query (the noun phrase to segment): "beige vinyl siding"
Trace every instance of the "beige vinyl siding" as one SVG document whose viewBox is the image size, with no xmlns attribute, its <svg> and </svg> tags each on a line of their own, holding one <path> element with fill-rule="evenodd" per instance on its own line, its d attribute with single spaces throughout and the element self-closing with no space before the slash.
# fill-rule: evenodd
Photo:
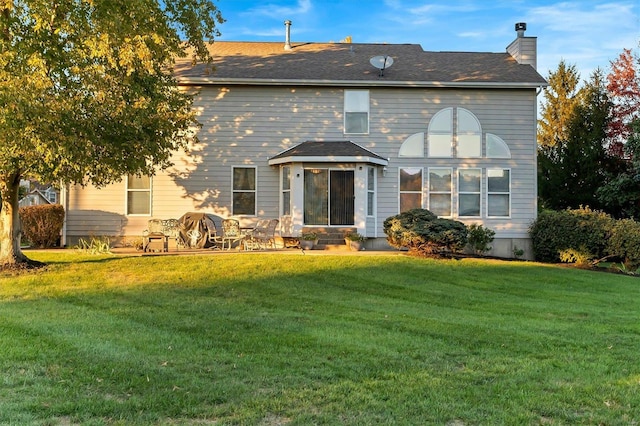
<svg viewBox="0 0 640 426">
<path fill-rule="evenodd" d="M 504 167 L 512 170 L 511 219 L 487 220 L 485 224 L 498 232 L 497 236 L 526 237 L 526 231 L 536 212 L 535 139 L 535 112 L 536 102 L 534 90 L 471 90 L 404 88 L 370 88 L 370 133 L 366 135 L 343 135 L 343 88 L 230 86 L 226 87 L 200 87 L 195 105 L 202 128 L 199 133 L 199 141 L 185 153 L 176 153 L 173 167 L 153 177 L 152 202 L 152 217 L 162 218 L 179 217 L 188 211 L 203 211 L 223 218 L 231 215 L 231 179 L 233 166 L 257 166 L 257 216 L 262 217 L 279 217 L 279 168 L 268 166 L 268 159 L 284 150 L 307 140 L 351 140 L 390 160 L 386 177 L 377 169 L 377 207 L 375 225 L 368 217 L 366 235 L 384 237 L 382 225 L 386 218 L 398 213 L 398 167 L 451 167 L 455 169 L 463 166 L 487 168 Z M 485 158 L 468 160 L 462 159 L 398 158 L 398 151 L 404 139 L 415 133 L 426 132 L 429 121 L 434 114 L 446 107 L 462 107 L 471 111 L 481 122 L 483 134 L 490 132 L 500 137 L 509 145 L 512 159 L 489 160 Z M 140 235 L 149 218 L 125 216 L 125 183 L 118 183 L 98 191 L 90 187 L 72 189 L 69 200 L 69 235 L 105 235 L 115 232 L 125 235 Z M 256 217 L 240 217 L 245 225 L 254 222 Z"/>
<path fill-rule="evenodd" d="M 374 90 L 370 98 L 377 108 L 372 107 L 371 139 L 379 139 L 375 146 L 369 145 L 376 153 L 390 159 L 387 176 L 378 179 L 378 233 L 382 236 L 382 222 L 388 217 L 398 213 L 398 167 L 452 167 L 456 169 L 463 167 L 482 167 L 484 175 L 487 168 L 501 167 L 511 169 L 511 217 L 503 219 L 483 219 L 483 223 L 497 232 L 496 238 L 526 238 L 528 228 L 536 214 L 535 103 L 535 92 L 531 90 L 496 90 L 488 92 L 479 90 L 391 89 Z M 430 120 L 436 112 L 448 107 L 462 107 L 472 112 L 480 122 L 484 136 L 487 132 L 495 134 L 506 142 L 511 152 L 511 159 L 417 158 L 398 158 L 397 153 L 404 139 L 412 134 L 426 131 Z M 462 220 L 466 223 L 479 222 L 476 218 Z M 486 216 L 486 200 L 483 199 L 483 216 Z M 365 141 L 352 138 L 356 142 L 367 146 Z M 485 181 L 483 177 L 483 197 L 487 194 L 484 189 Z M 458 199 L 454 195 L 454 207 Z"/>
</svg>

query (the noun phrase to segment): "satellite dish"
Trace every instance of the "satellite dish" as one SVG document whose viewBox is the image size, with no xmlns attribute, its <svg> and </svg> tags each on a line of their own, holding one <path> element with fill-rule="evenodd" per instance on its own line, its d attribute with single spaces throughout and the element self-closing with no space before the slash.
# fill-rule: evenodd
<svg viewBox="0 0 640 426">
<path fill-rule="evenodd" d="M 392 57 L 384 55 L 381 55 L 370 58 L 370 63 L 375 67 L 380 70 L 379 76 L 381 77 L 384 76 L 384 70 L 392 66 L 394 62 Z"/>
</svg>

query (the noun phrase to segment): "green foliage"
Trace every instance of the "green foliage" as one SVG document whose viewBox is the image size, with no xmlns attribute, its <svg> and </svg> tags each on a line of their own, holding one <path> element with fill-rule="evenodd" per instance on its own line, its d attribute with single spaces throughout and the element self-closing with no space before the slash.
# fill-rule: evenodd
<svg viewBox="0 0 640 426">
<path fill-rule="evenodd" d="M 491 229 L 487 228 L 480 224 L 472 224 L 467 227 L 468 243 L 476 254 L 482 254 L 490 250 L 491 246 L 488 245 L 494 240 L 495 235 L 495 231 Z"/>
<path fill-rule="evenodd" d="M 55 204 L 50 205 L 42 205 L 22 207 L 19 212 L 22 224 L 22 231 L 25 237 L 30 241 L 33 246 L 41 248 L 49 247 L 53 247 L 59 240 L 64 221 L 65 213 L 64 209 L 61 205 Z"/>
<path fill-rule="evenodd" d="M 609 254 L 623 260 L 625 267 L 632 270 L 636 270 L 640 265 L 640 223 L 631 219 L 623 219 L 617 221 L 612 228 L 611 235 L 608 241 L 608 245 L 607 249 Z"/>
<path fill-rule="evenodd" d="M 309 241 L 314 241 L 318 239 L 318 234 L 315 232 L 303 232 L 300 237 L 302 240 Z"/>
<path fill-rule="evenodd" d="M 558 139 L 554 145 L 542 145 L 539 150 L 538 162 L 539 172 L 538 177 L 540 202 L 544 207 L 557 210 L 567 208 L 577 208 L 582 205 L 588 205 L 595 208 L 602 208 L 595 192 L 604 184 L 607 172 L 616 166 L 617 160 L 608 156 L 605 147 L 607 140 L 607 129 L 610 119 L 611 103 L 607 95 L 601 70 L 596 70 L 577 96 L 577 102 L 573 107 L 573 111 L 565 125 L 564 139 Z"/>
<path fill-rule="evenodd" d="M 566 140 L 568 136 L 568 124 L 574 112 L 574 108 L 577 104 L 577 94 L 580 77 L 579 73 L 575 64 L 569 65 L 562 59 L 559 64 L 558 68 L 555 72 L 551 72 L 547 78 L 549 82 L 549 86 L 543 89 L 543 94 L 545 101 L 541 108 L 541 119 L 539 120 L 538 133 L 537 137 L 539 146 L 544 147 L 553 147 L 558 143 Z"/>
<path fill-rule="evenodd" d="M 465 225 L 458 221 L 439 218 L 427 209 L 413 209 L 388 218 L 384 222 L 384 231 L 391 246 L 401 249 L 405 248 L 412 252 L 424 255 L 435 255 L 445 252 L 457 252 L 463 249 L 467 242 L 467 230 Z"/>
<path fill-rule="evenodd" d="M 111 253 L 111 242 L 109 237 L 104 236 L 102 237 L 92 237 L 88 240 L 81 238 L 78 243 L 75 247 L 77 251 L 95 255 L 102 254 L 106 254 Z"/>
<path fill-rule="evenodd" d="M 618 159 L 619 169 L 609 173 L 607 178 L 603 185 L 597 189 L 596 194 L 597 198 L 614 217 L 621 218 L 632 218 L 636 220 L 640 220 L 640 118 L 636 118 L 633 122 L 629 124 L 627 132 L 628 136 L 628 140 L 622 146 L 623 158 Z"/>
<path fill-rule="evenodd" d="M 349 232 L 345 234 L 345 239 L 349 240 L 350 241 L 364 241 L 366 238 L 362 235 L 357 232 Z"/>
<path fill-rule="evenodd" d="M 196 113 L 192 110 L 193 94 L 179 90 L 171 72 L 177 58 L 190 56 L 207 62 L 211 60 L 206 43 L 218 34 L 216 24 L 224 22 L 213 1 L 191 0 L 159 2 L 121 0 L 52 2 L 47 0 L 9 0 L 0 3 L 0 162 L 0 198 L 17 208 L 16 187 L 24 173 L 42 182 L 89 183 L 100 186 L 119 180 L 126 174 L 151 174 L 170 165 L 172 152 L 195 139 Z M 10 208 L 2 208 L 5 226 L 0 235 L 1 244 L 16 246 L 12 234 L 16 227 Z M 3 257 L 14 255 L 3 252 Z"/>
<path fill-rule="evenodd" d="M 513 252 L 514 258 L 519 259 L 523 256 L 525 252 L 524 249 L 520 248 L 516 245 L 514 245 L 513 248 Z"/>
<path fill-rule="evenodd" d="M 533 249 L 536 260 L 547 262 L 559 262 L 561 253 L 571 249 L 575 255 L 579 254 L 581 258 L 594 259 L 600 259 L 606 255 L 607 238 L 614 222 L 612 218 L 605 213 L 585 208 L 557 211 L 546 210 L 541 212 L 528 230 L 532 239 Z"/>
</svg>

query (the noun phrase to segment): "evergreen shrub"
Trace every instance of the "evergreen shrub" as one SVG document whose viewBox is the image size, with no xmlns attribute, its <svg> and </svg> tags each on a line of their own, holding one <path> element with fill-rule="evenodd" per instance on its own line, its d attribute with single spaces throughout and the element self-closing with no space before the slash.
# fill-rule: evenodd
<svg viewBox="0 0 640 426">
<path fill-rule="evenodd" d="M 412 252 L 424 255 L 438 255 L 447 252 L 457 252 L 463 249 L 467 242 L 467 230 L 465 225 L 458 221 L 440 218 L 428 210 L 424 209 L 413 209 L 385 219 L 383 226 L 387 239 L 391 246 L 401 249 L 405 248 Z"/>
<path fill-rule="evenodd" d="M 612 227 L 611 234 L 608 240 L 608 251 L 611 256 L 618 258 L 624 262 L 626 269 L 635 270 L 640 266 L 640 223 L 630 219 L 622 219 L 617 221 Z"/>
<path fill-rule="evenodd" d="M 611 231 L 614 221 L 608 214 L 598 211 L 592 210 L 587 207 L 582 207 L 578 209 L 570 209 L 559 211 L 546 210 L 541 212 L 529 228 L 529 233 L 531 237 L 535 259 L 544 262 L 561 262 L 561 255 L 566 260 L 570 258 L 564 255 L 570 252 L 577 258 L 593 260 L 603 258 L 607 253 L 607 240 Z"/>
<path fill-rule="evenodd" d="M 472 224 L 467 227 L 468 237 L 468 242 L 474 252 L 475 253 L 481 255 L 488 251 L 492 248 L 489 244 L 494 240 L 495 235 L 495 231 L 480 224 Z"/>
</svg>

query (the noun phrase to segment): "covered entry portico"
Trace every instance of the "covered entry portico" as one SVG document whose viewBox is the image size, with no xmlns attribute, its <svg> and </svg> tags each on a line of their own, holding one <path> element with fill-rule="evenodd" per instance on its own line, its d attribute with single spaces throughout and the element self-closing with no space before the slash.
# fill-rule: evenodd
<svg viewBox="0 0 640 426">
<path fill-rule="evenodd" d="M 350 141 L 306 141 L 269 159 L 269 165 L 279 165 L 281 170 L 280 198 L 281 216 L 284 234 L 298 235 L 304 227 L 352 227 L 362 234 L 373 238 L 375 232 L 376 196 L 378 169 L 387 166 L 389 162 L 385 158 Z"/>
</svg>

